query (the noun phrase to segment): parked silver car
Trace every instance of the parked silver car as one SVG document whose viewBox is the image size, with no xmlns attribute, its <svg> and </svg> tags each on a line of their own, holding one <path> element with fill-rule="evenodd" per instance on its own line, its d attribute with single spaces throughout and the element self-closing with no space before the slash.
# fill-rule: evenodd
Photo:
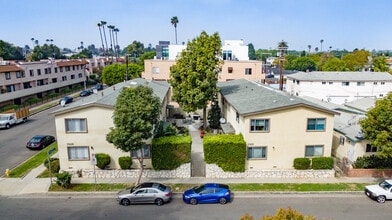
<svg viewBox="0 0 392 220">
<path fill-rule="evenodd" d="M 376 199 L 378 203 L 383 203 L 387 200 L 388 200 L 392 199 L 392 179 L 390 180 L 385 180 L 379 183 L 380 184 L 366 186 L 365 189 L 365 194 L 369 197 L 373 199 Z"/>
<path fill-rule="evenodd" d="M 134 187 L 127 188 L 118 192 L 117 197 L 117 201 L 122 205 L 127 206 L 132 204 L 141 203 L 153 203 L 159 206 L 163 205 L 165 203 L 170 201 L 172 197 L 172 192 L 170 187 L 156 182 L 146 182 L 138 185 Z"/>
</svg>

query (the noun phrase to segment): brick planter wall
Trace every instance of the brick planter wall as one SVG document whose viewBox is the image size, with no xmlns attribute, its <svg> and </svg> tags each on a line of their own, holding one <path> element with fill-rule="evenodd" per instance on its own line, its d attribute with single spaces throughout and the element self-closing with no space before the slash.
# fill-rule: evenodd
<svg viewBox="0 0 392 220">
<path fill-rule="evenodd" d="M 392 176 L 392 169 L 349 169 L 347 172 L 347 176 L 350 177 L 374 177 L 391 178 Z"/>
</svg>

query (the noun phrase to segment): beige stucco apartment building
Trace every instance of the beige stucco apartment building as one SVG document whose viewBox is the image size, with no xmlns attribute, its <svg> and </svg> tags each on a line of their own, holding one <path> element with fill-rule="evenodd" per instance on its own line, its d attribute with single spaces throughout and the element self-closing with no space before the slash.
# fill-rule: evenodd
<svg viewBox="0 0 392 220">
<path fill-rule="evenodd" d="M 231 133 L 242 134 L 247 144 L 247 156 L 246 169 L 251 170 L 274 169 L 293 169 L 293 162 L 295 158 L 326 156 L 331 156 L 332 143 L 333 137 L 333 127 L 335 112 L 321 106 L 312 103 L 298 97 L 288 95 L 281 91 L 273 89 L 245 79 L 242 79 L 219 83 L 220 91 L 220 103 L 222 110 L 222 114 L 225 122 L 222 126 L 224 133 Z"/>
<path fill-rule="evenodd" d="M 105 153 L 110 155 L 111 159 L 109 166 L 113 169 L 120 169 L 118 158 L 122 156 L 129 156 L 130 153 L 123 152 L 111 144 L 106 141 L 106 135 L 114 125 L 112 117 L 116 100 L 122 88 L 129 87 L 135 87 L 139 85 L 143 85 L 150 86 L 153 90 L 155 95 L 159 97 L 162 107 L 161 120 L 166 121 L 167 110 L 166 108 L 170 99 L 170 86 L 165 82 L 159 82 L 142 79 L 134 79 L 129 81 L 117 84 L 68 105 L 58 110 L 54 111 L 56 131 L 60 164 L 61 170 L 74 171 L 82 169 L 93 169 L 92 162 L 92 154 L 101 153 Z M 151 140 L 148 140 L 146 145 L 143 150 L 145 168 L 151 168 L 150 149 Z M 139 165 L 136 158 L 133 165 L 136 169 Z"/>
</svg>

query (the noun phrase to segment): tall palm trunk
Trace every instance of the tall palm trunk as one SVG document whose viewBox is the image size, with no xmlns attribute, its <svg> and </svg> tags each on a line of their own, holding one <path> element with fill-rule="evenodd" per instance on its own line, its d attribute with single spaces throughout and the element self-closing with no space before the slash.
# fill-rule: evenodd
<svg viewBox="0 0 392 220">
<path fill-rule="evenodd" d="M 116 44 L 116 48 L 115 46 L 117 53 L 116 54 L 118 59 L 119 56 L 119 48 L 120 50 L 118 43 L 118 41 L 117 32 L 120 30 L 116 28 L 115 30 Z"/>
<path fill-rule="evenodd" d="M 106 37 L 105 25 L 101 26 L 103 27 L 104 39 L 105 39 L 106 51 L 108 50 L 107 38 Z"/>
<path fill-rule="evenodd" d="M 105 49 L 103 40 L 102 35 L 101 27 L 100 22 L 98 25 L 99 29 L 101 42 L 102 44 L 103 54 L 105 54 Z"/>
</svg>

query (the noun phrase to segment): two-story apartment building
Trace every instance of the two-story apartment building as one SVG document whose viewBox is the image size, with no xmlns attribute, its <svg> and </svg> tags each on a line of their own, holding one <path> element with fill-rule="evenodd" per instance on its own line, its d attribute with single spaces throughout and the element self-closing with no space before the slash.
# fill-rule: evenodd
<svg viewBox="0 0 392 220">
<path fill-rule="evenodd" d="M 42 60 L 44 61 L 30 62 L 20 62 L 12 64 L 8 62 L 4 65 L 0 65 L 0 107 L 9 104 L 22 104 L 24 100 L 33 97 L 43 98 L 50 93 L 59 92 L 61 88 L 71 87 L 82 83 L 86 80 L 85 67 L 88 62 L 84 60 Z"/>
<path fill-rule="evenodd" d="M 314 72 L 299 72 L 287 76 L 286 87 L 286 92 L 292 95 L 299 96 L 308 96 L 338 104 L 342 104 L 367 97 L 384 98 L 392 89 L 392 75 L 386 72 L 322 72 L 316 71 Z"/>
<path fill-rule="evenodd" d="M 141 85 L 148 86 L 152 88 L 155 95 L 160 99 L 162 108 L 161 111 L 161 120 L 166 121 L 167 113 L 167 106 L 170 100 L 170 87 L 168 83 L 141 79 L 140 78 L 116 84 L 97 93 L 83 98 L 75 102 L 71 103 L 60 109 L 51 113 L 55 116 L 56 135 L 57 139 L 59 160 L 61 169 L 66 170 L 92 169 L 91 161 L 92 153 L 105 153 L 111 156 L 110 168 L 116 169 L 120 169 L 118 158 L 122 156 L 128 156 L 131 154 L 122 151 L 106 141 L 106 135 L 110 132 L 110 128 L 114 127 L 113 118 L 114 107 L 118 96 L 123 88 L 134 87 Z M 147 140 L 147 145 L 143 148 L 144 162 L 147 168 L 151 168 L 150 149 L 151 140 Z M 135 159 L 133 165 L 136 169 L 139 164 Z M 136 158 L 135 152 L 132 152 L 132 156 Z"/>
<path fill-rule="evenodd" d="M 227 82 L 219 82 L 220 94 L 219 99 L 223 117 L 226 123 L 221 125 L 224 133 L 231 133 L 242 134 L 247 144 L 247 158 L 246 169 L 251 170 L 274 169 L 292 169 L 294 158 L 326 156 L 331 156 L 333 134 L 334 118 L 336 112 L 305 100 L 299 97 L 289 95 L 286 93 L 246 79 L 240 79 Z"/>
<path fill-rule="evenodd" d="M 247 79 L 258 82 L 264 82 L 265 76 L 262 72 L 262 61 L 249 60 L 248 53 L 248 46 L 243 45 L 243 41 L 230 40 L 223 43 L 222 48 L 222 60 L 224 61 L 221 72 L 218 75 L 218 81 L 228 81 L 236 79 Z M 159 56 L 160 59 L 144 60 L 145 69 L 142 75 L 143 78 L 152 80 L 167 81 L 170 77 L 170 67 L 176 63 L 176 60 L 180 54 L 186 47 L 186 45 L 171 45 L 166 42 L 161 42 L 162 51 Z"/>
</svg>

